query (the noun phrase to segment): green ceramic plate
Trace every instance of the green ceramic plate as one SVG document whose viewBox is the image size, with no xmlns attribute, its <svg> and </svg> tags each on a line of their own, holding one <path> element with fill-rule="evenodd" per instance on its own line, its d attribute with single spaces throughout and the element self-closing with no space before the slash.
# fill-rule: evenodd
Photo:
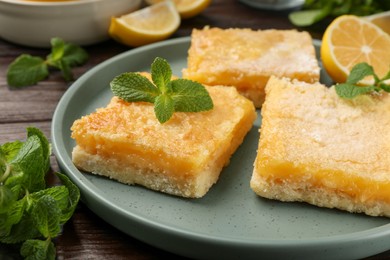
<svg viewBox="0 0 390 260">
<path fill-rule="evenodd" d="M 390 219 L 370 217 L 360 214 L 352 214 L 341 211 L 315 207 L 304 203 L 285 203 L 264 199 L 255 195 L 249 185 L 259 137 L 258 131 L 261 121 L 260 116 L 240 148 L 234 155 L 229 166 L 224 169 L 217 184 L 202 199 L 184 199 L 156 192 L 137 186 L 129 186 L 104 178 L 85 174 L 76 169 L 71 160 L 71 151 L 75 143 L 70 137 L 70 128 L 74 120 L 93 111 L 97 108 L 105 106 L 112 96 L 108 83 L 117 75 L 126 71 L 148 71 L 153 60 L 158 56 L 165 58 L 172 66 L 174 74 L 181 75 L 181 69 L 186 66 L 186 60 L 190 39 L 186 37 L 167 41 L 131 50 L 110 59 L 90 70 L 77 80 L 62 97 L 54 114 L 52 125 L 52 144 L 61 169 L 72 179 L 81 190 L 83 202 L 98 215 L 112 225 L 131 236 L 157 247 L 177 254 L 193 258 L 252 259 L 282 258 L 287 259 L 355 259 L 379 253 L 390 249 Z M 319 43 L 314 42 L 318 50 Z"/>
</svg>

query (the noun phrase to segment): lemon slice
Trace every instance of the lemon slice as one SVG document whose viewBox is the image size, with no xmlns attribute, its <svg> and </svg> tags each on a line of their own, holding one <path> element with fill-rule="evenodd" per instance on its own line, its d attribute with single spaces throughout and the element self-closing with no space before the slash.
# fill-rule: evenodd
<svg viewBox="0 0 390 260">
<path fill-rule="evenodd" d="M 150 6 L 149 6 L 134 12 L 118 17 L 112 17 L 109 29 L 109 35 L 114 39 L 128 46 L 137 47 L 166 39 L 174 33 L 178 28 L 180 24 L 180 17 L 173 3 L 169 1 Z"/>
<path fill-rule="evenodd" d="M 374 24 L 362 18 L 351 15 L 343 15 L 335 19 L 327 28 L 322 39 L 321 52 L 321 57 L 324 67 L 332 79 L 337 83 L 345 82 L 353 66 L 358 63 L 365 62 L 373 66 L 375 72 L 381 78 L 385 76 L 389 70 L 390 66 L 390 35 Z M 366 85 L 373 83 L 373 79 L 367 78 L 359 83 Z"/>
<path fill-rule="evenodd" d="M 193 17 L 199 14 L 200 13 L 210 5 L 211 1 L 212 0 L 172 0 L 174 3 L 181 17 L 181 18 L 185 19 Z M 168 0 L 146 0 L 146 2 L 150 5 L 162 2 L 163 1 L 170 1 Z"/>
</svg>

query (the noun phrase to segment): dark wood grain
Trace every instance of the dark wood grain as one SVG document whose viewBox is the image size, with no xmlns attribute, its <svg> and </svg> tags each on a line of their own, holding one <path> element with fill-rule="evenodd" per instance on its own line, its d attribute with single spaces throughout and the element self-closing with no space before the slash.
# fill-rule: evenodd
<svg viewBox="0 0 390 260">
<path fill-rule="evenodd" d="M 21 54 L 25 53 L 45 57 L 50 50 L 35 48 L 30 48 L 13 44 L 0 39 L 0 143 L 25 138 L 25 128 L 29 126 L 39 127 L 46 135 L 50 137 L 51 120 L 57 103 L 63 94 L 69 87 L 72 82 L 65 82 L 58 71 L 53 71 L 48 79 L 34 86 L 16 90 L 10 89 L 6 82 L 6 70 L 11 61 Z M 135 239 L 110 226 L 87 208 L 84 204 L 80 202 L 73 217 L 63 228 L 63 233 L 56 239 L 57 255 L 58 259 L 179 259 L 183 258 L 153 247 Z M 189 36 L 193 28 L 201 28 L 208 25 L 224 28 L 236 27 L 241 28 L 266 29 L 270 28 L 283 29 L 290 29 L 294 27 L 287 18 L 288 12 L 272 12 L 253 9 L 235 0 L 214 0 L 210 6 L 200 15 L 190 19 L 182 21 L 180 28 L 172 37 Z M 90 57 L 86 64 L 73 70 L 76 79 L 91 68 L 105 60 L 130 49 L 111 40 L 102 43 L 86 47 Z M 0 244 L 0 260 L 7 259 L 20 259 L 15 247 Z M 321 39 L 321 28 L 308 28 L 313 38 Z M 382 259 L 390 259 L 390 251 L 368 258 L 373 260 Z M 53 171 L 58 171 L 58 166 L 53 155 L 51 162 Z M 48 180 L 52 185 L 59 182 L 51 173 Z"/>
</svg>

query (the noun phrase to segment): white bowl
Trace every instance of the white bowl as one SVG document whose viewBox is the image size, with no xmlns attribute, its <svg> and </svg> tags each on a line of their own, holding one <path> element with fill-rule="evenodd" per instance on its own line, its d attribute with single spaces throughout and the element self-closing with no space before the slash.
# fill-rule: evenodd
<svg viewBox="0 0 390 260">
<path fill-rule="evenodd" d="M 88 45 L 100 42 L 109 38 L 108 31 L 111 17 L 126 14 L 139 8 L 141 4 L 141 0 L 78 0 L 57 2 L 41 1 L 7 0 L 0 0 L 0 37 L 8 41 L 27 46 L 38 47 L 50 47 L 50 39 L 54 37 L 59 37 L 66 41 L 81 45 Z"/>
</svg>

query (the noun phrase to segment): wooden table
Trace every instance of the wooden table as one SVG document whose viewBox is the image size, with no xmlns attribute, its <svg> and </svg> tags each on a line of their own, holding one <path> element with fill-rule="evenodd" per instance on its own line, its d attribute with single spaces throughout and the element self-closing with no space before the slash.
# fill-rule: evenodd
<svg viewBox="0 0 390 260">
<path fill-rule="evenodd" d="M 51 119 L 57 103 L 70 84 L 65 82 L 59 72 L 52 72 L 49 78 L 37 85 L 18 90 L 10 90 L 6 81 L 6 71 L 9 64 L 18 56 L 23 53 L 45 57 L 48 53 L 47 49 L 30 48 L 13 44 L 0 39 L 0 143 L 25 138 L 25 130 L 27 126 L 36 126 L 45 132 L 48 137 L 50 135 Z M 183 258 L 145 244 L 131 237 L 114 228 L 99 218 L 81 202 L 77 208 L 73 217 L 64 227 L 63 234 L 55 241 L 58 259 L 159 259 L 165 257 L 171 259 L 181 259 Z M 172 37 L 190 36 L 192 28 L 201 28 L 208 25 L 224 28 L 234 27 L 260 29 L 274 28 L 279 29 L 290 29 L 294 27 L 287 18 L 287 12 L 275 12 L 256 10 L 242 4 L 236 0 L 214 0 L 212 4 L 199 16 L 183 21 L 179 29 Z M 85 48 L 91 56 L 86 64 L 73 70 L 76 78 L 99 63 L 129 49 L 128 47 L 119 44 L 111 40 Z M 0 245 L 0 259 L 19 259 L 17 250 L 10 246 Z M 321 38 L 321 27 L 309 28 L 313 38 Z M 379 255 L 368 258 L 370 259 L 390 259 L 390 250 Z M 57 171 L 58 167 L 53 155 L 52 160 L 52 169 Z M 56 181 L 50 179 L 51 183 Z"/>
</svg>

